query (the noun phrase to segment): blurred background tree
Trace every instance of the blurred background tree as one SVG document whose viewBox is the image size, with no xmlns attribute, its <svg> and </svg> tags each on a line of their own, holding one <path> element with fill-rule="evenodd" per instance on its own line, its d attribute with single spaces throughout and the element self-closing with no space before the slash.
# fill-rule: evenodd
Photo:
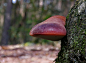
<svg viewBox="0 0 86 63">
<path fill-rule="evenodd" d="M 10 16 L 11 22 L 10 20 L 8 24 L 10 24 L 10 28 L 7 29 L 9 30 L 9 33 L 8 36 L 4 36 L 8 38 L 9 39 L 5 42 L 6 46 L 8 44 L 18 44 L 23 43 L 21 44 L 26 43 L 28 43 L 26 42 L 31 43 L 43 43 L 41 44 L 46 43 L 48 44 L 53 42 L 48 40 L 42 39 L 41 39 L 29 36 L 29 32 L 33 26 L 40 22 L 41 22 L 50 17 L 54 15 L 61 15 L 66 17 L 71 7 L 74 5 L 75 1 L 76 0 L 12 0 L 12 8 L 10 12 L 11 14 L 11 18 Z M 0 41 L 1 45 L 3 43 L 4 45 L 3 40 L 5 40 L 5 38 L 3 38 L 4 31 L 8 31 L 6 30 L 7 28 L 4 30 L 3 30 L 4 28 L 4 26 L 7 26 L 4 24 L 6 20 L 7 23 L 6 14 L 5 15 L 6 11 L 4 10 L 10 10 L 9 8 L 11 7 L 7 7 L 8 1 L 11 1 L 11 0 L 0 0 Z M 7 13 L 9 13 L 8 11 Z M 2 41 L 1 39 L 2 37 Z"/>
<path fill-rule="evenodd" d="M 4 17 L 4 21 L 3 30 L 2 31 L 4 32 L 2 32 L 1 45 L 7 45 L 9 40 L 9 33 L 10 25 L 11 21 L 10 23 L 11 19 L 11 17 L 12 5 L 11 0 L 8 0 L 7 3 L 7 4 Z"/>
</svg>

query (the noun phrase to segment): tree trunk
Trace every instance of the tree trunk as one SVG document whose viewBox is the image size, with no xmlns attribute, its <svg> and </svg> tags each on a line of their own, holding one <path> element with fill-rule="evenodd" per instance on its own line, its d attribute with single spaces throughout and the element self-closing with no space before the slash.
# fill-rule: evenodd
<svg viewBox="0 0 86 63">
<path fill-rule="evenodd" d="M 3 30 L 2 35 L 1 41 L 1 45 L 7 45 L 9 40 L 9 31 L 10 27 L 11 15 L 12 4 L 11 0 L 7 0 L 7 5 L 5 13 L 4 22 Z"/>
<path fill-rule="evenodd" d="M 61 50 L 59 54 L 58 53 L 58 57 L 55 61 L 57 62 L 55 63 L 86 63 L 86 0 L 77 0 L 76 3 L 70 11 L 67 17 L 66 26 L 67 32 L 67 36 L 66 36 L 62 39 Z"/>
</svg>

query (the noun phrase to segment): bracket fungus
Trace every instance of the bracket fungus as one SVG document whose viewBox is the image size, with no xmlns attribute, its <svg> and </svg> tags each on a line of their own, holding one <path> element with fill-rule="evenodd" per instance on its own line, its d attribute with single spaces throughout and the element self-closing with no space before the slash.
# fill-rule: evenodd
<svg viewBox="0 0 86 63">
<path fill-rule="evenodd" d="M 54 16 L 53 16 L 42 22 L 34 26 L 31 30 L 29 34 L 30 35 L 32 36 L 41 38 L 50 40 L 55 41 L 62 39 L 66 34 L 65 24 L 66 18 L 64 16 L 56 15 Z"/>
</svg>

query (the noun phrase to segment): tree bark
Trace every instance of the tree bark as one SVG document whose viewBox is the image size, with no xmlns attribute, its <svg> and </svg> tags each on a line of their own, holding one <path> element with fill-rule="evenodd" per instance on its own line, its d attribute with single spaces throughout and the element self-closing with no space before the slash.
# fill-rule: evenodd
<svg viewBox="0 0 86 63">
<path fill-rule="evenodd" d="M 4 22 L 3 30 L 2 35 L 1 41 L 1 45 L 7 45 L 9 40 L 9 31 L 10 27 L 11 15 L 12 4 L 11 0 L 7 0 L 7 5 L 5 13 Z"/>
<path fill-rule="evenodd" d="M 86 0 L 77 0 L 75 4 L 70 11 L 67 17 L 66 26 L 67 32 L 67 36 L 66 36 L 62 39 L 61 50 L 59 54 L 58 53 L 58 57 L 55 61 L 57 62 L 55 63 L 86 63 Z"/>
</svg>

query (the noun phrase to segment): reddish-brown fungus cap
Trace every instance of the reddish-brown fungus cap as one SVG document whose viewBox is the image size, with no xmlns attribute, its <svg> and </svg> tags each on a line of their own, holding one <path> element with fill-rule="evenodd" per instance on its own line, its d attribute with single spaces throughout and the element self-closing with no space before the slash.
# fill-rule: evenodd
<svg viewBox="0 0 86 63">
<path fill-rule="evenodd" d="M 60 24 L 58 23 L 65 25 L 66 18 L 64 16 L 57 15 L 53 16 L 42 22 L 44 23 L 48 22 L 49 23 L 56 23 Z"/>
<path fill-rule="evenodd" d="M 61 17 L 62 16 L 53 16 L 43 22 L 36 25 L 32 28 L 29 34 L 32 36 L 33 36 L 46 39 L 56 41 L 56 40 L 60 40 L 62 38 L 66 35 L 66 30 L 64 26 L 65 25 L 64 22 L 65 22 L 63 17 L 62 19 L 63 16 Z"/>
</svg>

